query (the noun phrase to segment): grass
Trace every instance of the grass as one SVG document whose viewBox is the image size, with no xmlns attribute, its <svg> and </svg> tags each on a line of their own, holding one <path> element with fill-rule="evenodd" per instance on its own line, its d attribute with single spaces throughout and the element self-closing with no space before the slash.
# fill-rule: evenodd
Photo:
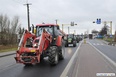
<svg viewBox="0 0 116 77">
<path fill-rule="evenodd" d="M 106 38 L 108 39 L 103 39 L 108 42 L 111 42 L 115 39 L 113 38 Z"/>
<path fill-rule="evenodd" d="M 0 45 L 0 52 L 6 52 L 18 50 L 17 49 L 18 46 L 16 45 L 9 45 L 3 46 L 5 45 Z"/>
</svg>

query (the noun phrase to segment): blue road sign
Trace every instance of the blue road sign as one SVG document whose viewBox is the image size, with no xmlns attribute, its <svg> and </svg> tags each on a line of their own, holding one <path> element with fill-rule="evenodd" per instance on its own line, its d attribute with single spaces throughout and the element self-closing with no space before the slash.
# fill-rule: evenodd
<svg viewBox="0 0 116 77">
<path fill-rule="evenodd" d="M 101 24 L 101 19 L 97 19 L 96 23 L 99 24 Z"/>
</svg>

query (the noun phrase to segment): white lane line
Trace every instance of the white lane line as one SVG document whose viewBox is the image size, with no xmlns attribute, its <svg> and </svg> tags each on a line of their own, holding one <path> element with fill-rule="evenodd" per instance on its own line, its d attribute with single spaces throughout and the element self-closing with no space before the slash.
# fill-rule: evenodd
<svg viewBox="0 0 116 77">
<path fill-rule="evenodd" d="M 96 44 L 99 45 L 99 43 Z"/>
<path fill-rule="evenodd" d="M 96 45 L 94 42 L 93 45 Z"/>
<path fill-rule="evenodd" d="M 61 77 L 67 77 L 67 74 L 74 60 L 77 55 L 79 49 L 82 43 L 83 42 L 81 42 L 78 47 L 76 51 L 73 55 L 69 62 L 60 76 Z"/>
<path fill-rule="evenodd" d="M 93 47 L 103 56 L 112 64 L 116 67 L 116 63 L 112 60 L 99 50 L 95 47 L 89 42 L 88 43 Z"/>
<path fill-rule="evenodd" d="M 104 45 L 102 42 L 101 45 Z"/>
</svg>

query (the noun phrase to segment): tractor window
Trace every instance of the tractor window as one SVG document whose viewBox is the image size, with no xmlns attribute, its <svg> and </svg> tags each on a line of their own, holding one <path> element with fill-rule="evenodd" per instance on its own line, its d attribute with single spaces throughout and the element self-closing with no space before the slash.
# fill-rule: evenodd
<svg viewBox="0 0 116 77">
<path fill-rule="evenodd" d="M 54 28 L 55 32 L 55 36 L 62 35 L 62 34 L 59 29 L 59 27 L 55 26 Z"/>
<path fill-rule="evenodd" d="M 37 26 L 37 31 L 36 36 L 40 36 L 42 33 L 43 29 L 44 29 L 51 34 L 53 34 L 53 30 L 52 26 L 39 26 L 38 28 Z"/>
<path fill-rule="evenodd" d="M 73 38 L 73 35 L 68 35 L 68 38 Z"/>
</svg>

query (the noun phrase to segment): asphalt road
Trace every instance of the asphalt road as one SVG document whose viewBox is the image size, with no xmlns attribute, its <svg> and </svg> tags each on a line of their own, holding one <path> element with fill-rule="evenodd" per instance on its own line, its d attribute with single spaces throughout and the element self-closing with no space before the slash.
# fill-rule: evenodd
<svg viewBox="0 0 116 77">
<path fill-rule="evenodd" d="M 116 46 L 114 46 L 108 45 L 99 40 L 95 39 L 91 40 L 88 41 L 99 50 L 113 61 L 116 63 Z"/>
<path fill-rule="evenodd" d="M 15 55 L 8 56 L 0 58 L 0 77 L 60 77 L 60 76 L 68 63 L 71 58 L 76 50 L 78 46 L 76 47 L 67 47 L 66 50 L 65 55 L 65 59 L 61 61 L 59 61 L 59 63 L 55 66 L 50 66 L 50 64 L 49 64 L 47 59 L 46 59 L 40 63 L 32 66 L 27 66 L 29 67 L 22 65 L 24 64 L 17 64 L 14 59 L 14 57 Z"/>
<path fill-rule="evenodd" d="M 107 52 L 109 52 L 108 54 L 110 53 L 112 55 L 113 53 L 110 53 L 110 51 L 113 51 L 113 48 L 110 48 L 110 51 L 109 51 L 106 49 L 107 45 L 105 44 L 102 41 L 99 40 L 94 40 L 93 38 L 92 40 L 87 40 L 87 43 L 82 43 L 82 45 L 80 47 L 78 51 L 77 58 L 76 57 L 74 63 L 70 69 L 67 75 L 67 77 L 116 77 L 115 73 L 116 74 L 116 67 L 114 66 L 116 63 L 112 64 L 111 61 L 109 61 L 107 58 L 102 55 L 103 54 L 105 55 L 104 53 L 101 54 L 100 52 L 105 52 L 107 50 Z M 99 48 L 103 49 L 103 50 L 100 50 Z M 112 60 L 112 57 L 111 60 Z M 98 48 L 98 47 L 100 47 Z M 106 46 L 106 47 L 105 47 Z M 106 55 L 107 56 L 107 55 Z M 113 62 L 114 62 L 114 61 Z"/>
</svg>

